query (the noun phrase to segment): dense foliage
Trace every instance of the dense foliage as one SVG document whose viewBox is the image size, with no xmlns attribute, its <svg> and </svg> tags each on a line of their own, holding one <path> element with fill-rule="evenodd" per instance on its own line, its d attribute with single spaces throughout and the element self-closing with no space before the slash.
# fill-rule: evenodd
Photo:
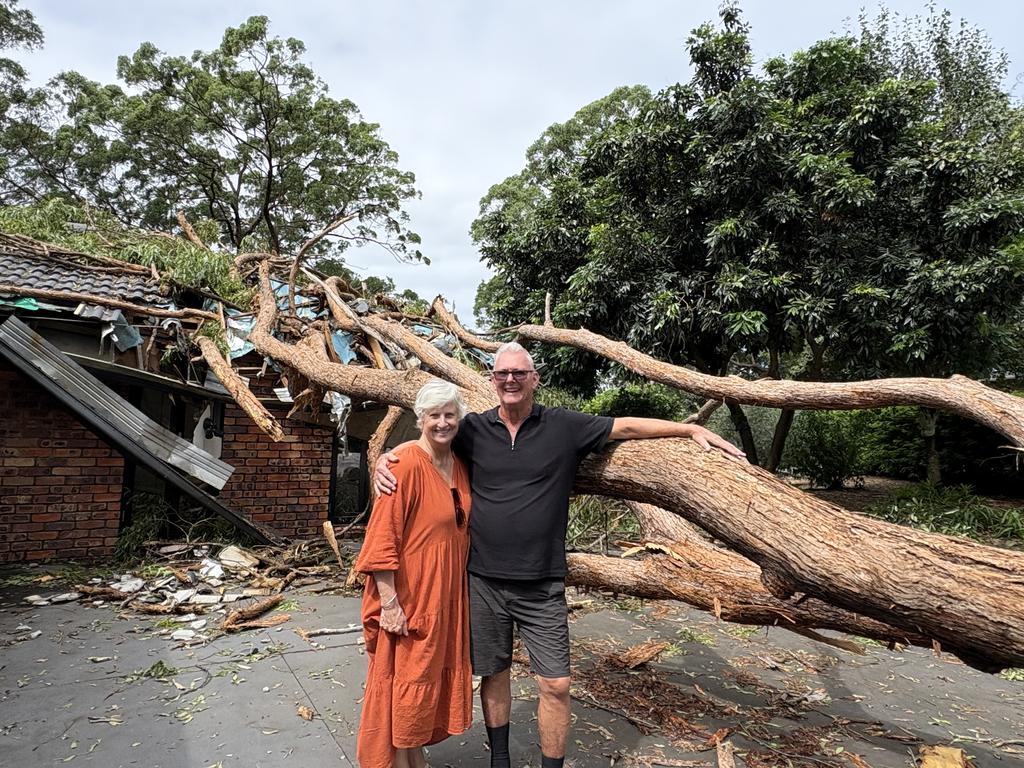
<svg viewBox="0 0 1024 768">
<path fill-rule="evenodd" d="M 258 250 L 289 254 L 316 232 L 344 215 L 356 216 L 318 249 L 321 254 L 332 244 L 336 254 L 352 243 L 375 242 L 401 258 L 420 259 L 418 236 L 407 230 L 403 202 L 416 195 L 413 175 L 397 168 L 397 155 L 380 136 L 378 125 L 364 121 L 353 102 L 329 97 L 326 86 L 303 61 L 303 42 L 270 36 L 268 19 L 256 16 L 226 31 L 218 48 L 185 56 L 167 55 L 148 42 L 116 62 L 120 84 L 98 84 L 73 71 L 60 74 L 47 87 L 24 95 L 5 117 L 0 136 L 0 202 L 29 203 L 56 196 L 100 210 L 127 225 L 168 231 L 175 226 L 175 212 L 182 211 L 192 220 L 207 219 L 217 223 L 220 242 L 233 251 Z"/>
<path fill-rule="evenodd" d="M 66 203 L 57 197 L 37 205 L 17 206 L 0 206 L 0 231 L 24 235 L 80 253 L 108 257 L 135 264 L 155 267 L 162 279 L 179 287 L 210 291 L 231 302 L 247 308 L 253 291 L 232 270 L 233 254 L 222 249 L 213 250 L 197 246 L 184 239 L 144 230 L 126 228 L 108 213 Z M 213 222 L 197 222 L 196 228 L 199 233 L 216 238 L 217 228 Z"/>
<path fill-rule="evenodd" d="M 997 366 L 1018 327 L 1024 284 L 1024 145 L 1020 110 L 1000 88 L 1006 64 L 976 29 L 952 29 L 948 15 L 933 16 L 923 27 L 891 32 L 885 16 L 859 34 L 826 39 L 795 55 L 772 59 L 754 73 L 747 29 L 735 7 L 725 7 L 721 27 L 701 26 L 687 40 L 694 78 L 652 96 L 642 88 L 620 89 L 548 130 L 528 152 L 526 169 L 493 187 L 484 199 L 472 232 L 496 277 L 481 288 L 478 312 L 498 325 L 540 317 L 545 292 L 553 293 L 555 322 L 608 334 L 666 360 L 722 373 L 737 356 L 758 361 L 769 374 L 816 378 L 988 371 Z M 598 360 L 553 357 L 554 374 L 567 384 L 595 385 Z"/>
<path fill-rule="evenodd" d="M 974 494 L 967 485 L 941 487 L 926 482 L 896 492 L 885 502 L 869 508 L 869 514 L 891 522 L 936 532 L 985 540 L 1010 540 L 1019 545 L 1024 543 L 1024 509 L 1007 506 L 996 506 Z"/>
</svg>

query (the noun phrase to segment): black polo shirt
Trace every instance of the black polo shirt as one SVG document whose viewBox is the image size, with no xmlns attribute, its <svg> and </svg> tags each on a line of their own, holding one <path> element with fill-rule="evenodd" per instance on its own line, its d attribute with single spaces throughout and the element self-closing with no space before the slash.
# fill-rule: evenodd
<svg viewBox="0 0 1024 768">
<path fill-rule="evenodd" d="M 586 454 L 603 449 L 612 428 L 613 419 L 535 404 L 531 413 L 519 428 L 513 445 L 508 427 L 498 418 L 498 408 L 480 414 L 470 413 L 462 421 L 453 448 L 470 468 L 472 493 L 469 571 L 485 577 L 522 580 L 565 577 L 566 573 L 565 541 L 570 494 L 578 466 Z"/>
</svg>

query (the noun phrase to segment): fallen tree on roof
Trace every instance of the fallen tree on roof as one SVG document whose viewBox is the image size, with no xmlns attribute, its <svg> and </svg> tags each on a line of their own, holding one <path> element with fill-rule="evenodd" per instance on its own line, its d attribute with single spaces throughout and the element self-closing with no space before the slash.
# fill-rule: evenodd
<svg viewBox="0 0 1024 768">
<path fill-rule="evenodd" d="M 680 534 L 668 542 L 666 551 L 637 551 L 644 559 L 574 558 L 580 582 L 638 595 L 673 597 L 709 610 L 727 620 L 763 622 L 777 616 L 779 624 L 795 630 L 837 628 L 882 639 L 933 645 L 985 670 L 1024 665 L 1024 554 L 910 529 L 859 516 L 790 487 L 763 470 L 700 451 L 687 440 L 652 440 L 621 443 L 582 464 L 576 490 L 652 503 L 695 524 L 733 552 L 707 561 L 698 571 L 680 569 L 695 546 Z M 269 281 L 274 268 L 283 280 L 296 273 L 296 260 L 274 255 L 241 255 L 236 262 L 240 272 L 258 264 L 258 316 L 249 338 L 258 351 L 282 367 L 299 408 L 317 408 L 327 390 L 407 409 L 431 373 L 455 382 L 474 411 L 495 405 L 494 393 L 478 372 L 417 335 L 407 326 L 427 320 L 352 308 L 338 281 L 310 276 L 330 313 L 311 322 L 293 311 L 291 298 L 282 309 Z M 747 382 L 734 378 L 692 377 L 692 372 L 673 368 L 592 333 L 524 325 L 521 338 L 589 348 L 653 377 L 711 398 L 800 407 L 853 408 L 902 403 L 926 404 L 970 416 L 999 429 L 1019 447 L 1024 446 L 1024 401 L 967 380 L 892 380 L 803 389 L 791 382 Z M 343 365 L 330 355 L 325 337 L 334 329 L 343 329 L 357 338 L 352 347 L 363 352 L 366 363 Z M 457 319 L 435 300 L 434 315 L 456 344 L 493 350 L 495 343 L 460 331 Z M 223 360 L 212 346 L 199 341 L 215 369 Z M 110 304 L 106 297 L 76 296 L 67 299 Z M 221 325 L 220 314 L 204 313 L 193 317 Z M 248 400 L 240 389 L 233 394 L 240 402 Z M 262 413 L 247 403 L 258 421 Z"/>
<path fill-rule="evenodd" d="M 901 637 L 948 651 L 986 671 L 1024 664 L 1024 554 L 898 526 L 857 515 L 786 485 L 759 468 L 733 462 L 716 453 L 706 454 L 686 440 L 648 440 L 623 442 L 584 462 L 577 479 L 576 490 L 656 504 L 694 523 L 760 568 L 760 580 L 769 596 L 805 610 L 790 610 L 793 625 L 808 628 L 837 627 L 835 608 L 892 627 L 890 638 Z M 373 314 L 355 322 L 401 348 L 421 367 L 391 370 L 337 365 L 272 336 L 278 309 L 269 280 L 269 264 L 260 269 L 259 317 L 251 338 L 258 351 L 327 388 L 357 397 L 409 408 L 427 375 L 423 367 L 458 384 L 471 408 L 481 411 L 497 403 L 488 384 L 472 370 L 429 345 L 412 342 L 411 332 L 398 321 Z M 1012 422 L 1024 425 L 1024 400 L 1007 396 L 990 398 Z M 925 398 L 934 381 L 912 381 L 889 402 Z M 986 408 L 977 405 L 981 385 L 963 388 L 964 396 L 945 403 L 949 408 L 963 402 L 979 416 Z M 723 572 L 721 606 L 740 591 L 740 579 Z M 610 588 L 643 593 L 643 579 L 609 584 Z M 675 596 L 706 608 L 707 600 L 677 588 Z M 603 572 L 610 583 L 612 572 L 625 572 L 617 560 Z M 579 334 L 566 331 L 559 340 L 564 343 Z M 1011 431 L 1009 436 L 1022 445 L 1024 438 Z M 749 585 L 749 568 L 741 581 Z"/>
</svg>

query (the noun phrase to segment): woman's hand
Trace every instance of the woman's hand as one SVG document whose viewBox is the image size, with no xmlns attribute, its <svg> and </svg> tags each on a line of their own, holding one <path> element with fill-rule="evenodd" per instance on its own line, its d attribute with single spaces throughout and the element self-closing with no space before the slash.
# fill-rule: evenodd
<svg viewBox="0 0 1024 768">
<path fill-rule="evenodd" d="M 396 600 L 393 604 L 386 608 L 381 609 L 380 623 L 381 629 L 392 634 L 404 636 L 408 636 L 408 627 L 406 617 L 402 608 Z"/>
</svg>

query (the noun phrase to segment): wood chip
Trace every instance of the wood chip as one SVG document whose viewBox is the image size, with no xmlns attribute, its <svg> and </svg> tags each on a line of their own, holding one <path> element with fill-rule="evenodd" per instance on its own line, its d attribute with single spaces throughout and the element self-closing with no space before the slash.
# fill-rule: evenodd
<svg viewBox="0 0 1024 768">
<path fill-rule="evenodd" d="M 969 768 L 969 764 L 962 749 L 948 746 L 936 745 L 937 746 L 923 745 L 919 748 L 920 768 Z"/>
<path fill-rule="evenodd" d="M 632 647 L 611 658 L 617 665 L 631 669 L 651 661 L 661 654 L 671 644 L 666 641 L 657 641 L 651 640 Z"/>
<path fill-rule="evenodd" d="M 315 712 L 309 707 L 305 705 L 299 705 L 297 708 L 297 714 L 303 719 L 308 721 L 312 721 L 315 716 Z"/>
<path fill-rule="evenodd" d="M 735 768 L 735 762 L 733 752 L 733 747 L 731 742 L 721 742 L 716 746 L 716 751 L 719 768 Z"/>
</svg>

